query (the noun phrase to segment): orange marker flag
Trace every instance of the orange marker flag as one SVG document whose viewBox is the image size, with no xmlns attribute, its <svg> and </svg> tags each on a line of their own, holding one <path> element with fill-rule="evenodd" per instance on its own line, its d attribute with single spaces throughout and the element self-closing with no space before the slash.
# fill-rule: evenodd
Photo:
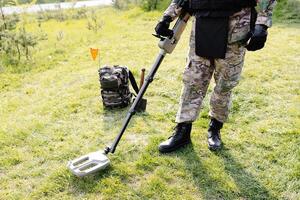
<svg viewBox="0 0 300 200">
<path fill-rule="evenodd" d="M 98 49 L 90 48 L 90 52 L 93 60 L 95 61 L 99 53 L 99 49 L 97 48 Z"/>
</svg>

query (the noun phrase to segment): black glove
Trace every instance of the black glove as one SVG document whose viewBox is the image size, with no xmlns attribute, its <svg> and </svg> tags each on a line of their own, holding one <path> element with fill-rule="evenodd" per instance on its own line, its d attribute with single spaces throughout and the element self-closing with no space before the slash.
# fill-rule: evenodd
<svg viewBox="0 0 300 200">
<path fill-rule="evenodd" d="M 254 51 L 259 50 L 263 48 L 267 39 L 267 34 L 268 36 L 267 29 L 268 27 L 264 25 L 255 25 L 255 29 L 250 39 L 250 41 L 248 45 L 246 47 L 248 51 Z"/>
<path fill-rule="evenodd" d="M 169 29 L 170 25 L 170 24 L 172 21 L 172 17 L 170 16 L 164 16 L 162 20 L 156 25 L 155 30 L 158 35 L 166 37 L 172 37 L 173 35 L 173 31 Z"/>
</svg>

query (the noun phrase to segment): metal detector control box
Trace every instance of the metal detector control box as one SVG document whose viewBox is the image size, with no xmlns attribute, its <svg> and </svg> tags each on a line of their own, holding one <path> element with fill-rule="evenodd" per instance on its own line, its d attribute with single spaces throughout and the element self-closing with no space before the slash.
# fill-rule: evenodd
<svg viewBox="0 0 300 200">
<path fill-rule="evenodd" d="M 181 36 L 185 29 L 187 25 L 187 23 L 190 17 L 190 15 L 183 15 L 181 19 L 177 21 L 175 25 L 174 26 L 173 33 L 175 34 L 171 37 L 173 38 L 164 38 L 159 42 L 158 46 L 167 53 L 170 54 L 173 52 L 176 46 L 179 41 Z"/>
</svg>

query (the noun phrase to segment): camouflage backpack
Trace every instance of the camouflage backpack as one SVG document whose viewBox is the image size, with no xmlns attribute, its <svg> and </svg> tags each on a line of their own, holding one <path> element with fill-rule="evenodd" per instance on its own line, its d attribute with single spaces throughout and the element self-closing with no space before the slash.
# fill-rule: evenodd
<svg viewBox="0 0 300 200">
<path fill-rule="evenodd" d="M 124 107 L 128 106 L 131 102 L 132 97 L 133 95 L 134 94 L 130 92 L 129 83 L 129 79 L 137 95 L 139 90 L 136 82 L 133 76 L 133 75 L 127 67 L 115 65 L 116 66 L 109 67 L 111 66 L 105 66 L 99 69 L 99 79 L 101 87 L 101 94 L 102 100 L 104 107 L 111 108 L 120 107 Z"/>
</svg>

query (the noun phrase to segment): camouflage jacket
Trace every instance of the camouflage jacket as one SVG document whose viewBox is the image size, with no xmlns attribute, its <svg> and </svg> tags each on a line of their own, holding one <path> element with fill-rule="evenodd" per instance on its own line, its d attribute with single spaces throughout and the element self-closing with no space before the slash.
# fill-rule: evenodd
<svg viewBox="0 0 300 200">
<path fill-rule="evenodd" d="M 276 3 L 276 0 L 257 0 L 257 5 L 256 9 L 258 13 L 258 18 L 257 16 L 256 24 L 262 24 L 267 26 L 270 27 L 272 26 L 272 13 Z M 170 5 L 164 13 L 164 15 L 168 15 L 171 16 L 174 20 L 180 14 L 181 10 L 182 9 L 178 7 L 176 3 L 171 3 Z M 242 10 L 241 14 L 243 15 L 245 14 Z M 237 13 L 233 15 L 236 16 L 240 13 Z"/>
<path fill-rule="evenodd" d="M 257 16 L 256 24 L 261 24 L 265 25 L 269 27 L 271 27 L 272 23 L 272 16 L 273 10 L 276 4 L 276 0 L 258 0 L 257 2 L 258 4 L 256 8 L 256 9 L 258 13 L 258 18 Z"/>
<path fill-rule="evenodd" d="M 230 44 L 238 42 L 244 43 L 244 41 L 248 35 L 250 28 L 251 9 L 249 8 L 245 8 L 240 11 L 236 13 L 229 17 L 228 38 L 228 44 Z M 258 15 L 256 22 L 256 24 L 262 24 L 267 26 L 270 27 L 272 26 L 272 15 L 273 9 L 276 3 L 276 0 L 257 0 L 257 6 L 256 8 Z M 174 19 L 180 15 L 182 8 L 178 7 L 176 3 L 171 3 L 170 5 L 164 13 L 164 15 L 166 15 L 170 16 Z"/>
</svg>

